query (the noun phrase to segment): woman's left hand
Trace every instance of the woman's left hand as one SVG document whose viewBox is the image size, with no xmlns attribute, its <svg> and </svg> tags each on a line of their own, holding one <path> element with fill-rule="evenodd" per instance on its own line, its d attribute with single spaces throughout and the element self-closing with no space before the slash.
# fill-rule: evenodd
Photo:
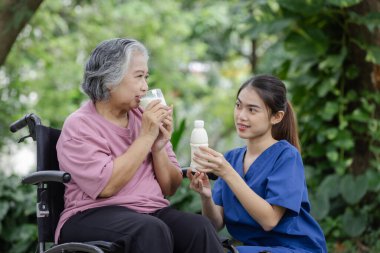
<svg viewBox="0 0 380 253">
<path fill-rule="evenodd" d="M 173 112 L 173 106 L 171 106 L 171 112 L 162 122 L 162 123 L 159 128 L 159 133 L 157 138 L 154 143 L 152 147 L 152 152 L 156 152 L 161 150 L 161 149 L 165 147 L 166 144 L 170 141 L 172 133 L 173 127 L 173 116 L 172 118 Z"/>
<path fill-rule="evenodd" d="M 226 160 L 222 154 L 208 147 L 201 147 L 200 146 L 199 151 L 194 152 L 194 161 L 201 165 L 197 167 L 197 170 L 204 173 L 212 173 L 218 176 L 224 178 L 230 171 L 234 171 L 230 164 Z"/>
</svg>

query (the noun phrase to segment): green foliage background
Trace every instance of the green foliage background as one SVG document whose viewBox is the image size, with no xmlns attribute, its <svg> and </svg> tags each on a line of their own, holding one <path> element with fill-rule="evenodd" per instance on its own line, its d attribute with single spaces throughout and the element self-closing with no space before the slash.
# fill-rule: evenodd
<svg viewBox="0 0 380 253">
<path fill-rule="evenodd" d="M 5 153 L 10 142 L 16 141 L 7 131 L 9 123 L 30 112 L 34 112 L 42 118 L 44 124 L 59 128 L 67 115 L 78 107 L 86 98 L 79 90 L 82 74 L 82 66 L 90 52 L 100 41 L 115 37 L 132 37 L 143 41 L 151 51 L 149 86 L 163 88 L 167 102 L 175 105 L 176 130 L 173 139 L 180 164 L 189 163 L 188 142 L 193 119 L 204 118 L 210 137 L 210 145 L 223 152 L 243 143 L 234 136 L 232 113 L 236 92 L 241 83 L 253 73 L 272 73 L 284 80 L 289 90 L 291 100 L 297 113 L 312 212 L 323 228 L 330 252 L 380 252 L 379 235 L 380 215 L 377 211 L 380 207 L 380 119 L 376 115 L 380 102 L 379 92 L 370 91 L 362 84 L 352 87 L 351 82 L 357 79 L 359 68 L 351 59 L 350 45 L 354 43 L 366 53 L 366 62 L 380 65 L 380 49 L 349 33 L 349 24 L 360 24 L 372 31 L 380 28 L 380 14 L 374 12 L 362 17 L 350 10 L 361 0 L 323 0 L 305 1 L 299 0 L 213 1 L 183 1 L 171 0 L 163 1 L 115 0 L 109 1 L 73 0 L 69 1 L 45 1 L 18 39 L 5 65 L 0 70 L 0 124 L 1 144 Z M 20 186 L 16 176 L 0 176 L 0 252 L 28 252 L 36 238 L 34 223 L 34 189 Z M 189 190 L 187 180 L 171 199 L 172 203 L 182 209 L 194 212 L 200 212 L 199 198 Z M 357 174 L 352 165 L 357 146 L 356 136 L 368 140 L 370 153 L 368 168 Z M 255 46 L 255 62 L 252 53 L 253 42 Z M 201 71 L 194 70 L 194 66 L 202 66 Z"/>
</svg>

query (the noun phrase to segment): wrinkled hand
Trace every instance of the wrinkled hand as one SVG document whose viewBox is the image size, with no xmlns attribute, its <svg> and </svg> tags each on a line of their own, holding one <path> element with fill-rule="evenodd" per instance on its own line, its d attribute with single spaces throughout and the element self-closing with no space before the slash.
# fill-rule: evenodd
<svg viewBox="0 0 380 253">
<path fill-rule="evenodd" d="M 165 117 L 159 127 L 159 133 L 152 147 L 152 152 L 159 151 L 163 148 L 164 148 L 167 143 L 171 140 L 171 137 L 173 129 L 173 108 L 174 107 L 170 106 L 169 114 Z"/>
<path fill-rule="evenodd" d="M 200 147 L 198 151 L 194 152 L 194 161 L 198 163 L 198 165 L 197 169 L 199 172 L 208 173 L 212 173 L 218 176 L 219 177 L 224 178 L 226 175 L 234 170 L 222 154 L 208 147 Z"/>
<path fill-rule="evenodd" d="M 143 114 L 142 131 L 143 132 L 152 136 L 155 140 L 152 146 L 152 152 L 156 152 L 161 150 L 170 141 L 172 133 L 173 127 L 173 107 L 169 107 L 161 104 L 159 100 L 154 100 L 147 106 Z M 144 128 L 144 123 L 146 124 L 146 128 Z"/>
<path fill-rule="evenodd" d="M 189 178 L 190 182 L 190 189 L 191 189 L 197 192 L 203 197 L 207 198 L 211 198 L 212 193 L 211 192 L 211 187 L 210 182 L 208 178 L 207 174 L 199 172 L 195 172 L 195 174 L 193 176 L 191 169 L 188 169 L 187 172 L 187 177 Z"/>
<path fill-rule="evenodd" d="M 164 105 L 160 104 L 160 100 L 155 100 L 150 102 L 143 113 L 142 120 L 141 131 L 140 135 L 147 135 L 151 137 L 155 140 L 152 147 L 152 151 L 158 151 L 162 149 L 170 139 L 172 130 L 172 108 Z"/>
</svg>

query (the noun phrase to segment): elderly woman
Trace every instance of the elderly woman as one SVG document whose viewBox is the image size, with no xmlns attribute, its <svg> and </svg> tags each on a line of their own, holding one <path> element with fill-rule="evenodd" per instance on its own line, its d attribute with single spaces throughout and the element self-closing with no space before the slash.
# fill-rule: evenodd
<svg viewBox="0 0 380 253">
<path fill-rule="evenodd" d="M 148 88 L 148 54 L 146 48 L 139 41 L 128 39 L 112 39 L 100 43 L 92 53 L 86 65 L 82 87 L 84 91 L 91 99 L 66 119 L 57 146 L 58 158 L 61 170 L 71 173 L 72 181 L 66 185 L 65 196 L 65 206 L 60 218 L 55 237 L 56 242 L 62 243 L 72 241 L 78 242 L 99 240 L 112 241 L 124 248 L 124 252 L 166 252 L 223 252 L 217 234 L 208 219 L 196 214 L 180 212 L 169 206 L 169 202 L 164 196 L 174 194 L 181 182 L 182 176 L 170 141 L 173 124 L 172 119 L 172 108 L 161 104 L 158 100 L 152 101 L 144 111 L 139 107 L 141 97 L 145 94 Z"/>
</svg>

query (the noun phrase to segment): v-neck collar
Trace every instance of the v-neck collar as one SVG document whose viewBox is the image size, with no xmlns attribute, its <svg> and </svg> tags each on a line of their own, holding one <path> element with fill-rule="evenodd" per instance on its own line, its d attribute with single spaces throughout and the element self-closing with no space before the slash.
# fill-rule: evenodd
<svg viewBox="0 0 380 253">
<path fill-rule="evenodd" d="M 263 151 L 253 162 L 249 167 L 246 173 L 244 175 L 244 160 L 247 150 L 247 146 L 244 147 L 239 158 L 239 162 L 241 166 L 238 167 L 237 170 L 239 174 L 243 179 L 251 177 L 251 176 L 254 172 L 254 167 L 257 167 L 256 164 L 260 164 L 260 160 L 264 159 L 265 161 L 269 155 L 272 155 L 273 148 L 274 150 L 282 140 L 276 142 Z"/>
</svg>

